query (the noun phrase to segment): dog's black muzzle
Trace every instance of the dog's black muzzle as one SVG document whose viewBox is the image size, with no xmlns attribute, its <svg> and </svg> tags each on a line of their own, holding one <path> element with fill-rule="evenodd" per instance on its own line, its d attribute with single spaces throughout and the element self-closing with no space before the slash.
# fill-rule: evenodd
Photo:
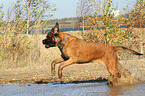
<svg viewBox="0 0 145 96">
<path fill-rule="evenodd" d="M 45 40 L 42 40 L 42 42 L 44 45 L 47 44 L 47 39 L 43 39 Z"/>
<path fill-rule="evenodd" d="M 54 47 L 55 47 L 56 42 L 55 42 L 51 40 L 44 39 L 43 41 L 42 39 L 42 42 L 45 46 L 45 48 Z"/>
</svg>

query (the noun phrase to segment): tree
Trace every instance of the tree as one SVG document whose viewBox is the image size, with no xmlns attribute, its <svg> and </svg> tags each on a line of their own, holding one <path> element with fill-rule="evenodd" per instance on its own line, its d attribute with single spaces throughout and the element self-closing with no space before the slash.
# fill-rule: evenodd
<svg viewBox="0 0 145 96">
<path fill-rule="evenodd" d="M 135 5 L 131 8 L 131 12 L 127 13 L 126 15 L 126 19 L 124 19 L 124 24 L 125 22 L 127 29 L 127 33 L 128 31 L 131 35 L 131 37 L 133 37 L 137 38 L 136 36 L 132 36 L 132 34 L 131 34 L 134 28 L 138 28 L 143 29 L 141 28 L 145 27 L 145 19 L 144 21 L 145 15 L 145 1 L 143 0 L 136 0 L 136 1 Z M 144 35 L 144 31 L 142 30 L 137 33 L 140 34 L 138 38 L 140 38 L 139 40 L 140 40 L 139 44 L 141 52 L 142 54 L 143 52 L 143 45 Z M 126 10 L 125 7 L 124 10 Z"/>
<path fill-rule="evenodd" d="M 2 12 L 3 5 L 1 5 L 0 8 L 0 28 L 2 24 L 2 21 L 4 20 L 2 20 L 4 16 L 5 15 L 3 11 Z"/>
<path fill-rule="evenodd" d="M 85 20 L 86 18 L 84 17 L 91 15 L 90 11 L 91 13 L 92 11 L 92 4 L 93 0 L 80 0 L 78 4 L 77 11 L 77 17 L 79 17 L 79 24 L 81 22 L 82 23 L 83 31 L 84 31 L 85 24 Z"/>
<path fill-rule="evenodd" d="M 104 35 L 99 38 L 103 39 L 105 39 L 100 41 L 104 41 L 104 43 L 109 44 L 109 43 L 113 37 L 114 36 L 116 36 L 117 27 L 119 26 L 118 21 L 119 20 L 118 17 L 115 17 L 115 13 L 114 15 L 113 11 L 117 10 L 117 5 L 115 9 L 113 6 L 112 0 L 84 0 L 80 0 L 79 8 L 81 9 L 77 9 L 81 11 L 81 12 L 77 13 L 81 15 L 80 16 L 81 18 L 85 18 L 81 20 L 86 23 L 84 24 L 91 28 L 90 29 L 95 31 L 97 33 L 95 33 L 97 36 L 98 33 Z M 91 36 L 94 35 L 93 32 Z M 96 36 L 94 37 L 96 38 Z"/>
<path fill-rule="evenodd" d="M 29 22 L 32 21 L 38 22 L 40 20 L 45 20 L 53 16 L 53 14 L 51 14 L 51 11 L 55 11 L 56 9 L 54 4 L 52 5 L 48 2 L 50 1 L 42 0 L 18 0 L 14 5 L 14 11 L 16 15 L 15 16 L 16 21 L 17 19 L 21 19 L 25 21 L 26 19 L 27 23 L 27 33 L 28 35 L 30 25 Z"/>
<path fill-rule="evenodd" d="M 132 13 L 131 11 L 132 17 L 133 19 L 131 20 L 135 23 L 134 24 L 133 23 L 134 27 L 139 27 L 140 28 L 145 27 L 145 19 L 144 21 L 145 17 L 145 1 L 144 0 L 141 0 L 137 1 L 137 2 L 134 7 Z M 143 34 L 144 36 L 143 29 L 141 33 L 141 38 L 140 45 L 141 53 L 143 53 Z"/>
<path fill-rule="evenodd" d="M 145 4 L 144 0 L 139 0 L 139 2 L 138 0 L 133 8 L 133 11 L 131 13 L 133 18 L 136 18 L 134 19 L 133 20 L 135 28 L 136 26 L 140 28 L 145 26 L 144 24 L 145 24 L 144 18 L 145 12 Z"/>
</svg>

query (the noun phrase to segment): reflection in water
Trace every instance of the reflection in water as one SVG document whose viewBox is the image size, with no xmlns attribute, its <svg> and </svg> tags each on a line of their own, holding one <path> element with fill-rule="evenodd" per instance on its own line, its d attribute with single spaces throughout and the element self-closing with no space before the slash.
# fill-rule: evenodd
<svg viewBox="0 0 145 96">
<path fill-rule="evenodd" d="M 120 95 L 127 96 L 144 96 L 145 92 L 145 84 L 143 83 L 134 85 L 122 86 L 109 86 L 105 84 L 108 82 L 96 82 L 78 83 L 70 83 L 64 84 L 56 82 L 58 83 L 56 84 L 52 83 L 42 84 L 26 84 L 25 86 L 21 86 L 16 84 L 10 84 L 0 85 L 0 95 L 3 96 L 116 96 Z"/>
<path fill-rule="evenodd" d="M 126 85 L 122 86 L 109 86 L 108 85 L 109 89 L 106 94 L 111 96 L 124 95 L 126 91 L 127 92 L 129 90 L 134 89 L 136 85 L 129 85 L 125 86 Z M 125 95 L 129 95 L 131 94 L 127 94 Z"/>
</svg>

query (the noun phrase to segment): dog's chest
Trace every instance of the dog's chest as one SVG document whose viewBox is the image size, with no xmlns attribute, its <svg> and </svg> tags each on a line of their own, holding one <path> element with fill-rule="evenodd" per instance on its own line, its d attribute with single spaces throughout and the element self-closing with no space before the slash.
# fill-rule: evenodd
<svg viewBox="0 0 145 96">
<path fill-rule="evenodd" d="M 64 49 L 64 46 L 63 48 L 59 48 L 61 52 L 61 56 L 64 60 L 68 60 L 69 58 L 67 51 L 67 50 Z"/>
</svg>

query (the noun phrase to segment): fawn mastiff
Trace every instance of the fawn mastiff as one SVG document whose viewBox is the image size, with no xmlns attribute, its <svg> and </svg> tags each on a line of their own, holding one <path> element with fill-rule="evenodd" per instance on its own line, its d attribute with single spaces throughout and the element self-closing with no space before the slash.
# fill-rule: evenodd
<svg viewBox="0 0 145 96">
<path fill-rule="evenodd" d="M 57 22 L 56 24 L 48 33 L 45 40 L 42 41 L 46 48 L 55 47 L 57 46 L 60 50 L 61 52 L 61 56 L 53 61 L 51 65 L 51 71 L 54 76 L 55 72 L 55 65 L 58 63 L 63 62 L 63 63 L 59 65 L 58 72 L 59 79 L 60 78 L 62 78 L 62 72 L 63 68 L 72 64 L 77 63 L 95 62 L 99 62 L 103 63 L 108 71 L 112 76 L 116 78 L 120 78 L 121 76 L 121 75 L 118 69 L 118 65 L 119 61 L 116 51 L 120 50 L 124 50 L 134 54 L 137 55 L 144 55 L 133 50 L 129 49 L 125 47 L 119 46 L 113 46 L 113 47 L 108 45 L 96 42 L 88 42 L 71 35 L 67 34 L 68 33 L 59 32 L 59 25 Z"/>
</svg>

